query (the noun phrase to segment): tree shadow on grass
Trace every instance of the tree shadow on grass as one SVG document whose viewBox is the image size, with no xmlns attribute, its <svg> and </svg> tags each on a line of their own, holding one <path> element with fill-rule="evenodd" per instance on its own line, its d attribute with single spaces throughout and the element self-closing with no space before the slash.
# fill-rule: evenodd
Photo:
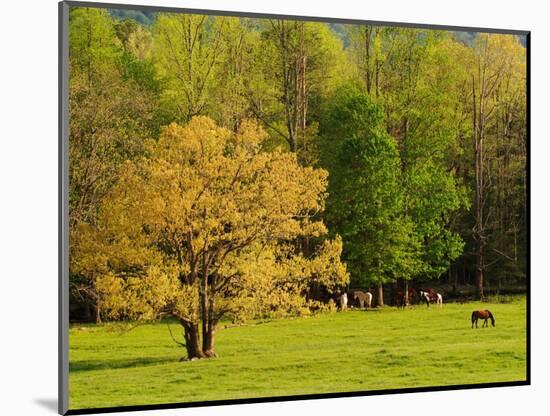
<svg viewBox="0 0 550 416">
<path fill-rule="evenodd" d="M 106 360 L 85 360 L 69 363 L 69 372 L 79 372 L 99 370 L 133 368 L 163 364 L 170 362 L 174 363 L 179 361 L 179 359 L 175 357 L 142 357 L 142 358 L 115 360 L 104 361 Z"/>
</svg>

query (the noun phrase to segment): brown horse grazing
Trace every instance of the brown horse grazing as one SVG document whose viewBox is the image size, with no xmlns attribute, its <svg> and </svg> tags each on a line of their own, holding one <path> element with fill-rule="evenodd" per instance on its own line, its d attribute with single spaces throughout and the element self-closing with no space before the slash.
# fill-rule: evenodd
<svg viewBox="0 0 550 416">
<path fill-rule="evenodd" d="M 476 311 L 473 311 L 471 316 L 472 324 L 472 329 L 474 326 L 474 322 L 477 329 L 478 325 L 477 324 L 479 318 L 484 320 L 482 327 L 488 326 L 488 319 L 491 319 L 492 326 L 494 327 L 495 325 L 495 319 L 491 312 L 488 310 L 480 310 Z"/>
<path fill-rule="evenodd" d="M 395 299 L 395 304 L 398 308 L 400 307 L 405 308 L 408 304 L 408 303 L 405 298 L 405 295 L 403 291 L 397 291 Z"/>
<path fill-rule="evenodd" d="M 410 305 L 412 300 L 416 299 L 417 294 L 415 290 L 413 288 L 409 288 L 407 292 L 400 290 L 397 291 L 395 299 L 395 305 L 398 307 L 406 308 L 405 307 Z M 406 292 L 407 293 L 407 297 L 405 297 Z"/>
</svg>

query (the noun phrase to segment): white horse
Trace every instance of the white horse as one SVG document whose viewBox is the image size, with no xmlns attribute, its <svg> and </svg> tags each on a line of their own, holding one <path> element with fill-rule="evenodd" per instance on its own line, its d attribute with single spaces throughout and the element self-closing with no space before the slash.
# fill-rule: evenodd
<svg viewBox="0 0 550 416">
<path fill-rule="evenodd" d="M 366 304 L 367 308 L 371 308 L 372 300 L 373 296 L 370 292 L 366 292 Z"/>
<path fill-rule="evenodd" d="M 340 306 L 341 310 L 345 310 L 347 309 L 348 299 L 347 293 L 343 293 L 340 297 L 339 299 L 340 303 Z"/>
</svg>

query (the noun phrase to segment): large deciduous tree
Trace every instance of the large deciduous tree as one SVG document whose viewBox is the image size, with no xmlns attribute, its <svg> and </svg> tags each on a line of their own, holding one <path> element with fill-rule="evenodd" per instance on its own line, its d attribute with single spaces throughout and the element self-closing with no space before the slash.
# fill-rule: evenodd
<svg viewBox="0 0 550 416">
<path fill-rule="evenodd" d="M 404 198 L 400 180 L 401 175 L 399 154 L 396 142 L 385 130 L 381 108 L 372 102 L 368 96 L 354 87 L 347 86 L 339 89 L 330 104 L 322 130 L 323 140 L 321 147 L 322 162 L 329 170 L 329 197 L 327 205 L 327 221 L 344 239 L 344 256 L 355 284 L 368 285 L 375 284 L 378 288 L 377 305 L 383 305 L 382 285 L 399 277 L 409 279 L 414 276 L 419 266 L 419 243 L 414 237 L 413 224 L 403 210 Z"/>
<path fill-rule="evenodd" d="M 367 26 L 350 29 L 352 55 L 361 69 L 361 80 L 368 94 L 384 107 L 386 130 L 396 139 L 401 165 L 400 181 L 404 196 L 403 210 L 412 222 L 416 240 L 422 243 L 418 258 L 421 263 L 414 278 L 439 278 L 462 253 L 464 242 L 456 231 L 457 213 L 468 204 L 466 191 L 457 174 L 454 162 L 460 153 L 459 139 L 464 130 L 464 115 L 457 103 L 461 100 L 461 87 L 465 79 L 465 69 L 456 65 L 457 58 L 463 50 L 450 33 L 412 29 L 389 28 L 381 30 Z"/>
<path fill-rule="evenodd" d="M 455 66 L 452 53 L 455 47 L 455 42 L 448 33 L 431 32 L 416 30 L 399 30 L 394 42 L 392 55 L 389 59 L 389 66 L 394 68 L 393 74 L 388 76 L 386 87 L 389 91 L 384 92 L 384 100 L 388 114 L 388 129 L 398 140 L 401 160 L 402 184 L 405 197 L 405 211 L 413 223 L 416 236 L 422 247 L 420 258 L 422 264 L 415 277 L 436 279 L 440 277 L 463 252 L 464 242 L 455 229 L 456 216 L 460 209 L 468 207 L 467 194 L 456 173 L 453 161 L 459 155 L 458 140 L 461 133 L 462 114 L 457 109 L 458 85 L 463 79 L 463 71 Z"/>
<path fill-rule="evenodd" d="M 261 146 L 266 134 L 255 123 L 244 121 L 236 134 L 218 127 L 207 117 L 195 117 L 185 128 L 173 123 L 163 130 L 158 142 L 150 142 L 147 159 L 125 163 L 119 182 L 101 209 L 105 227 L 112 235 L 110 242 L 126 241 L 124 247 L 133 246 L 134 250 L 126 251 L 135 264 L 132 273 L 105 272 L 100 279 L 104 306 L 114 317 L 151 318 L 166 313 L 176 317 L 184 328 L 186 353 L 190 359 L 214 356 L 214 336 L 217 324 L 224 315 L 254 315 L 260 313 L 297 314 L 308 310 L 303 294 L 311 282 L 321 283 L 331 289 L 348 283 L 347 269 L 339 260 L 342 244 L 339 238 L 324 241 L 312 256 L 304 256 L 291 242 L 298 237 L 319 237 L 327 231 L 319 216 L 324 207 L 327 172 L 321 169 L 305 168 L 298 165 L 295 153 L 263 152 Z M 143 247 L 155 254 L 146 265 L 135 253 L 135 247 Z"/>
</svg>

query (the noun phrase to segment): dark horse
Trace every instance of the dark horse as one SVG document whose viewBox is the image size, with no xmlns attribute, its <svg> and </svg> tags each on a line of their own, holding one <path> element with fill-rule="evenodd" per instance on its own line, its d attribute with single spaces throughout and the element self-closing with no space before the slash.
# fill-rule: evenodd
<svg viewBox="0 0 550 416">
<path fill-rule="evenodd" d="M 480 310 L 476 311 L 473 311 L 471 316 L 472 324 L 472 329 L 474 326 L 474 322 L 477 329 L 478 325 L 478 319 L 483 319 L 484 321 L 482 327 L 488 326 L 488 319 L 491 319 L 492 326 L 494 327 L 495 325 L 495 319 L 491 312 L 488 310 Z"/>
<path fill-rule="evenodd" d="M 396 294 L 396 296 L 395 303 L 397 307 L 401 307 L 405 308 L 407 306 L 411 304 L 411 301 L 415 300 L 417 296 L 416 290 L 412 288 L 408 288 L 408 291 L 406 292 L 402 290 L 398 290 Z M 407 294 L 407 296 L 404 295 Z"/>
</svg>

